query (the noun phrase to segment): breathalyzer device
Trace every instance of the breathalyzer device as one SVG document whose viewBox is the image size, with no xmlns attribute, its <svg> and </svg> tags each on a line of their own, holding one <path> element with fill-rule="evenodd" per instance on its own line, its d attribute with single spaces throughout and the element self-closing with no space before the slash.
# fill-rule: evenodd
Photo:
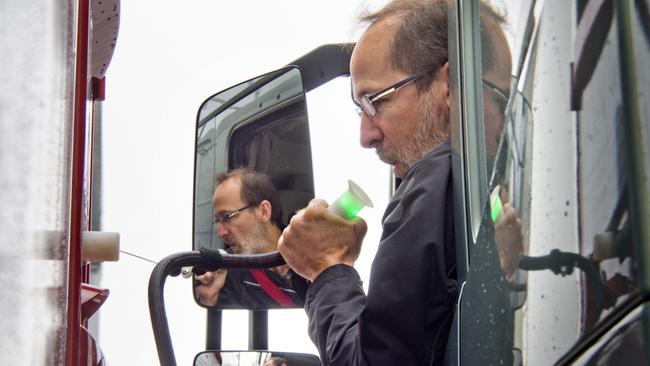
<svg viewBox="0 0 650 366">
<path fill-rule="evenodd" d="M 329 206 L 328 210 L 333 213 L 345 219 L 353 219 L 361 209 L 365 207 L 373 208 L 373 203 L 365 192 L 352 180 L 348 180 L 348 190 L 342 194 Z"/>
</svg>

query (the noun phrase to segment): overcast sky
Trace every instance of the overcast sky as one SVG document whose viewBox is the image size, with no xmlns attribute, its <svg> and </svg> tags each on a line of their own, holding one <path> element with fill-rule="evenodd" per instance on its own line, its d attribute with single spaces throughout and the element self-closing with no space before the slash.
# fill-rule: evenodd
<svg viewBox="0 0 650 366">
<path fill-rule="evenodd" d="M 194 122 L 198 106 L 208 96 L 239 82 L 280 67 L 321 44 L 354 40 L 358 31 L 354 21 L 359 9 L 369 3 L 349 0 L 311 1 L 167 1 L 139 0 L 122 2 L 120 27 L 116 50 L 107 72 L 103 120 L 103 230 L 121 233 L 121 248 L 156 261 L 174 252 L 191 250 Z M 387 201 L 388 168 L 377 160 L 373 152 L 358 147 L 358 119 L 349 100 L 349 80 L 341 80 L 308 95 L 317 195 L 331 201 L 346 188 L 348 177 L 357 181 L 375 201 L 376 208 L 361 211 L 370 227 L 358 265 L 360 273 L 367 283 L 370 260 L 375 252 L 380 230 L 379 220 Z M 122 254 L 119 262 L 103 264 L 101 286 L 110 288 L 111 294 L 99 313 L 100 321 L 99 342 L 110 365 L 157 365 L 158 361 L 148 312 L 147 285 L 153 264 Z M 189 279 L 175 278 L 167 280 L 165 299 L 178 365 L 191 364 L 194 354 L 203 350 L 205 339 L 205 311 L 193 303 Z M 283 329 L 281 333 L 270 334 L 269 347 L 274 350 L 317 352 L 307 337 L 304 311 L 299 309 L 270 316 L 270 329 Z M 224 315 L 223 349 L 243 349 L 247 347 L 247 314 L 241 312 Z M 374 8 L 386 1 L 370 1 Z"/>
</svg>

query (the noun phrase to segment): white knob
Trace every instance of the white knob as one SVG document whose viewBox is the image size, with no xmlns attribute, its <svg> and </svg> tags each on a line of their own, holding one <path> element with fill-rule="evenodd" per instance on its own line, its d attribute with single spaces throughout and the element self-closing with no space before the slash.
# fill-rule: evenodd
<svg viewBox="0 0 650 366">
<path fill-rule="evenodd" d="M 85 231 L 83 232 L 82 249 L 82 258 L 87 261 L 93 262 L 116 261 L 119 259 L 119 246 L 120 238 L 119 233 L 113 232 Z"/>
</svg>

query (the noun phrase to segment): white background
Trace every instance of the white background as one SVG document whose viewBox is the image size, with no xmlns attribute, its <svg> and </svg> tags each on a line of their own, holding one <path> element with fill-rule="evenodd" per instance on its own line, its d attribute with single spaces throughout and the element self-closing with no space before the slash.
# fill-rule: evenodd
<svg viewBox="0 0 650 366">
<path fill-rule="evenodd" d="M 198 106 L 208 96 L 239 82 L 280 67 L 322 44 L 354 40 L 359 32 L 355 19 L 360 9 L 369 4 L 351 0 L 319 1 L 166 1 L 121 1 L 120 28 L 115 54 L 107 72 L 103 120 L 103 230 L 120 232 L 122 249 L 157 261 L 173 252 L 191 250 L 194 122 Z M 342 79 L 331 86 L 308 95 L 317 195 L 331 201 L 346 188 L 347 177 L 356 180 L 375 201 L 375 209 L 365 209 L 361 214 L 371 227 L 357 268 L 366 281 L 380 231 L 380 218 L 387 201 L 389 170 L 371 152 L 358 147 L 358 121 L 349 98 L 349 80 Z M 110 288 L 111 294 L 99 313 L 99 342 L 110 365 L 157 365 L 158 361 L 148 312 L 147 285 L 153 264 L 123 254 L 118 262 L 102 265 L 101 287 Z M 165 301 L 178 365 L 190 365 L 194 354 L 202 350 L 205 342 L 205 311 L 193 303 L 189 280 L 174 278 L 167 280 Z M 299 309 L 271 316 L 269 347 L 276 350 L 316 352 L 307 336 L 305 311 Z M 247 314 L 241 311 L 224 315 L 223 349 L 246 349 Z M 386 1 L 370 2 L 373 8 Z"/>
</svg>

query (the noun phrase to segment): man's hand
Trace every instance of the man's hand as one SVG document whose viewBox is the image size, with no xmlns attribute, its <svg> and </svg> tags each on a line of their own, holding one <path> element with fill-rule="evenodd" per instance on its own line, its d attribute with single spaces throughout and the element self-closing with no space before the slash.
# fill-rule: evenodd
<svg viewBox="0 0 650 366">
<path fill-rule="evenodd" d="M 199 298 L 200 303 L 206 306 L 213 306 L 217 304 L 220 290 L 224 287 L 227 274 L 227 270 L 223 269 L 218 269 L 217 271 L 211 272 L 207 272 L 199 276 L 195 276 L 195 278 L 200 284 L 196 286 L 195 291 Z"/>
<path fill-rule="evenodd" d="M 291 219 L 290 224 L 284 231 L 279 240 L 278 249 L 287 263 L 296 273 L 313 282 L 320 273 L 329 267 L 338 264 L 346 264 L 352 266 L 358 257 L 360 252 L 362 241 L 367 231 L 367 226 L 364 220 L 359 218 L 349 221 L 339 217 L 327 210 L 328 205 L 325 201 L 318 199 L 313 199 L 307 207 L 300 211 Z"/>
<path fill-rule="evenodd" d="M 519 265 L 523 251 L 523 237 L 521 225 L 521 221 L 518 217 L 518 212 L 508 203 L 504 203 L 502 214 L 495 224 L 495 231 L 494 235 L 497 248 L 499 255 L 500 265 L 509 280 L 514 273 Z"/>
</svg>

